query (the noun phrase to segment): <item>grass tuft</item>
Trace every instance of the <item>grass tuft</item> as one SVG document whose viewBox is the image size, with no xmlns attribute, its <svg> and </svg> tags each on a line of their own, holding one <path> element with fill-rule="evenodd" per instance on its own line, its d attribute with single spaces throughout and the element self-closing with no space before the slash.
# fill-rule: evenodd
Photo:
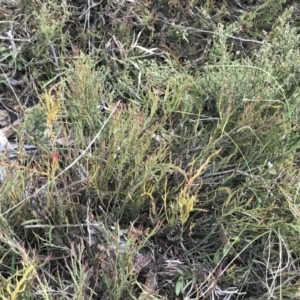
<svg viewBox="0 0 300 300">
<path fill-rule="evenodd" d="M 44 2 L 36 1 L 6 1 L 0 4 L 1 23 L 0 68 L 0 111 L 6 111 L 5 118 L 0 119 L 0 182 L 0 299 L 296 299 L 299 295 L 299 159 L 299 35 L 298 4 L 293 1 L 259 1 L 255 4 L 232 1 L 187 1 L 161 0 L 155 2 L 123 1 L 78 1 Z"/>
</svg>

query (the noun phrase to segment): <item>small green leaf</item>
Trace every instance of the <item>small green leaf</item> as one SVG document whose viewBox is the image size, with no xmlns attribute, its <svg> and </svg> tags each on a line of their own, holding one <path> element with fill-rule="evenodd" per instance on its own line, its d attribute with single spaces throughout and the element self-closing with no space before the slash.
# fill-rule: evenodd
<svg viewBox="0 0 300 300">
<path fill-rule="evenodd" d="M 181 279 L 180 279 L 176 282 L 175 291 L 176 296 L 179 296 L 180 292 L 181 293 L 183 285 L 183 283 Z"/>
<path fill-rule="evenodd" d="M 275 169 L 270 169 L 268 170 L 269 174 L 276 175 L 277 173 Z"/>
<path fill-rule="evenodd" d="M 9 59 L 8 64 L 11 68 L 12 67 L 14 63 L 15 59 L 14 58 L 10 58 L 12 59 Z"/>
<path fill-rule="evenodd" d="M 23 68 L 23 64 L 21 62 L 17 62 L 17 68 L 20 72 Z"/>
</svg>

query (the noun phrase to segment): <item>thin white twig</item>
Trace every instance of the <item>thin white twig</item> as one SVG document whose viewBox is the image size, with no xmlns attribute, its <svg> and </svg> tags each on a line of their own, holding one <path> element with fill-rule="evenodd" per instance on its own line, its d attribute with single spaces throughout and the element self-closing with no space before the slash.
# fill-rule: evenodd
<svg viewBox="0 0 300 300">
<path fill-rule="evenodd" d="M 56 65 L 58 68 L 58 58 L 57 58 L 55 50 L 53 45 L 49 39 L 50 48 L 54 59 L 55 66 Z"/>
<path fill-rule="evenodd" d="M 178 28 L 192 31 L 197 32 L 205 33 L 209 33 L 213 35 L 217 34 L 216 33 L 212 31 L 203 30 L 191 27 L 182 26 L 182 25 L 175 24 L 175 22 L 168 22 L 162 19 L 156 18 L 156 20 L 160 21 L 168 25 L 170 25 L 174 27 L 174 28 Z M 231 35 L 227 35 L 229 39 L 230 38 L 235 39 L 247 42 L 251 42 L 260 44 L 264 44 L 266 42 L 262 41 L 254 40 Z"/>
<path fill-rule="evenodd" d="M 31 42 L 31 40 L 29 39 L 20 39 L 16 38 L 6 37 L 0 36 L 0 40 L 7 40 L 18 41 Z"/>
<path fill-rule="evenodd" d="M 6 34 L 10 40 L 11 46 L 14 53 L 15 55 L 17 52 L 17 47 L 15 43 L 13 37 L 12 32 L 10 29 Z"/>
<path fill-rule="evenodd" d="M 28 225 L 24 225 L 24 228 L 28 229 L 37 228 L 72 228 L 76 228 L 87 227 L 88 225 L 84 223 L 82 224 L 77 224 L 59 225 L 52 225 L 38 224 Z M 96 227 L 103 228 L 103 223 L 93 223 L 92 227 Z M 22 223 L 21 225 L 23 225 Z"/>
<path fill-rule="evenodd" d="M 92 246 L 91 235 L 90 224 L 89 217 L 90 201 L 91 203 L 90 199 L 90 197 L 87 202 L 87 211 L 86 222 L 87 226 L 88 238 L 88 242 L 90 247 Z"/>
</svg>

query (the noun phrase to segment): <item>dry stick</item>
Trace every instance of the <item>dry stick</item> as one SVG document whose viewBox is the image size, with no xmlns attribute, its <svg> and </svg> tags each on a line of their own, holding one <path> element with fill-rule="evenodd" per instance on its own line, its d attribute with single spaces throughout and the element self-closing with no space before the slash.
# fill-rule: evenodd
<svg viewBox="0 0 300 300">
<path fill-rule="evenodd" d="M 88 198 L 87 205 L 87 213 L 86 220 L 88 235 L 88 241 L 90 248 L 92 245 L 91 235 L 90 224 L 89 210 L 90 208 L 90 198 Z"/>
<path fill-rule="evenodd" d="M 7 78 L 9 77 L 5 74 L 3 69 L 1 65 L 0 68 L 3 74 L 1 75 L 4 75 L 7 85 L 9 86 L 18 102 L 19 106 L 22 107 L 23 107 L 21 103 L 20 102 L 19 97 L 17 96 L 15 91 L 11 84 L 9 79 L 10 79 L 12 78 L 12 76 L 9 78 Z M 17 70 L 14 70 L 14 75 L 16 71 Z"/>
<path fill-rule="evenodd" d="M 27 197 L 21 201 L 17 204 L 12 207 L 2 214 L 1 215 L 2 217 L 11 211 L 16 208 L 27 200 L 31 199 L 41 191 L 47 187 L 50 183 L 58 178 L 64 173 L 75 165 L 88 151 L 94 143 L 101 133 L 108 122 L 116 110 L 120 103 L 120 100 L 119 100 L 109 116 L 100 129 L 93 139 L 90 143 L 80 155 L 69 165 L 56 176 L 40 188 L 32 195 Z"/>
<path fill-rule="evenodd" d="M 0 40 L 7 40 L 18 41 L 31 42 L 31 39 L 20 39 L 16 38 L 6 37 L 0 36 Z"/>
<path fill-rule="evenodd" d="M 45 229 L 52 228 L 77 228 L 86 227 L 89 225 L 84 223 L 83 223 L 81 224 L 76 224 L 58 225 L 50 225 L 38 224 L 28 225 L 24 225 L 24 228 L 28 229 L 39 228 L 47 228 Z M 94 223 L 93 222 L 92 227 L 96 228 L 97 227 L 101 228 L 103 227 L 103 223 Z M 21 225 L 23 226 L 23 222 Z"/>
</svg>

